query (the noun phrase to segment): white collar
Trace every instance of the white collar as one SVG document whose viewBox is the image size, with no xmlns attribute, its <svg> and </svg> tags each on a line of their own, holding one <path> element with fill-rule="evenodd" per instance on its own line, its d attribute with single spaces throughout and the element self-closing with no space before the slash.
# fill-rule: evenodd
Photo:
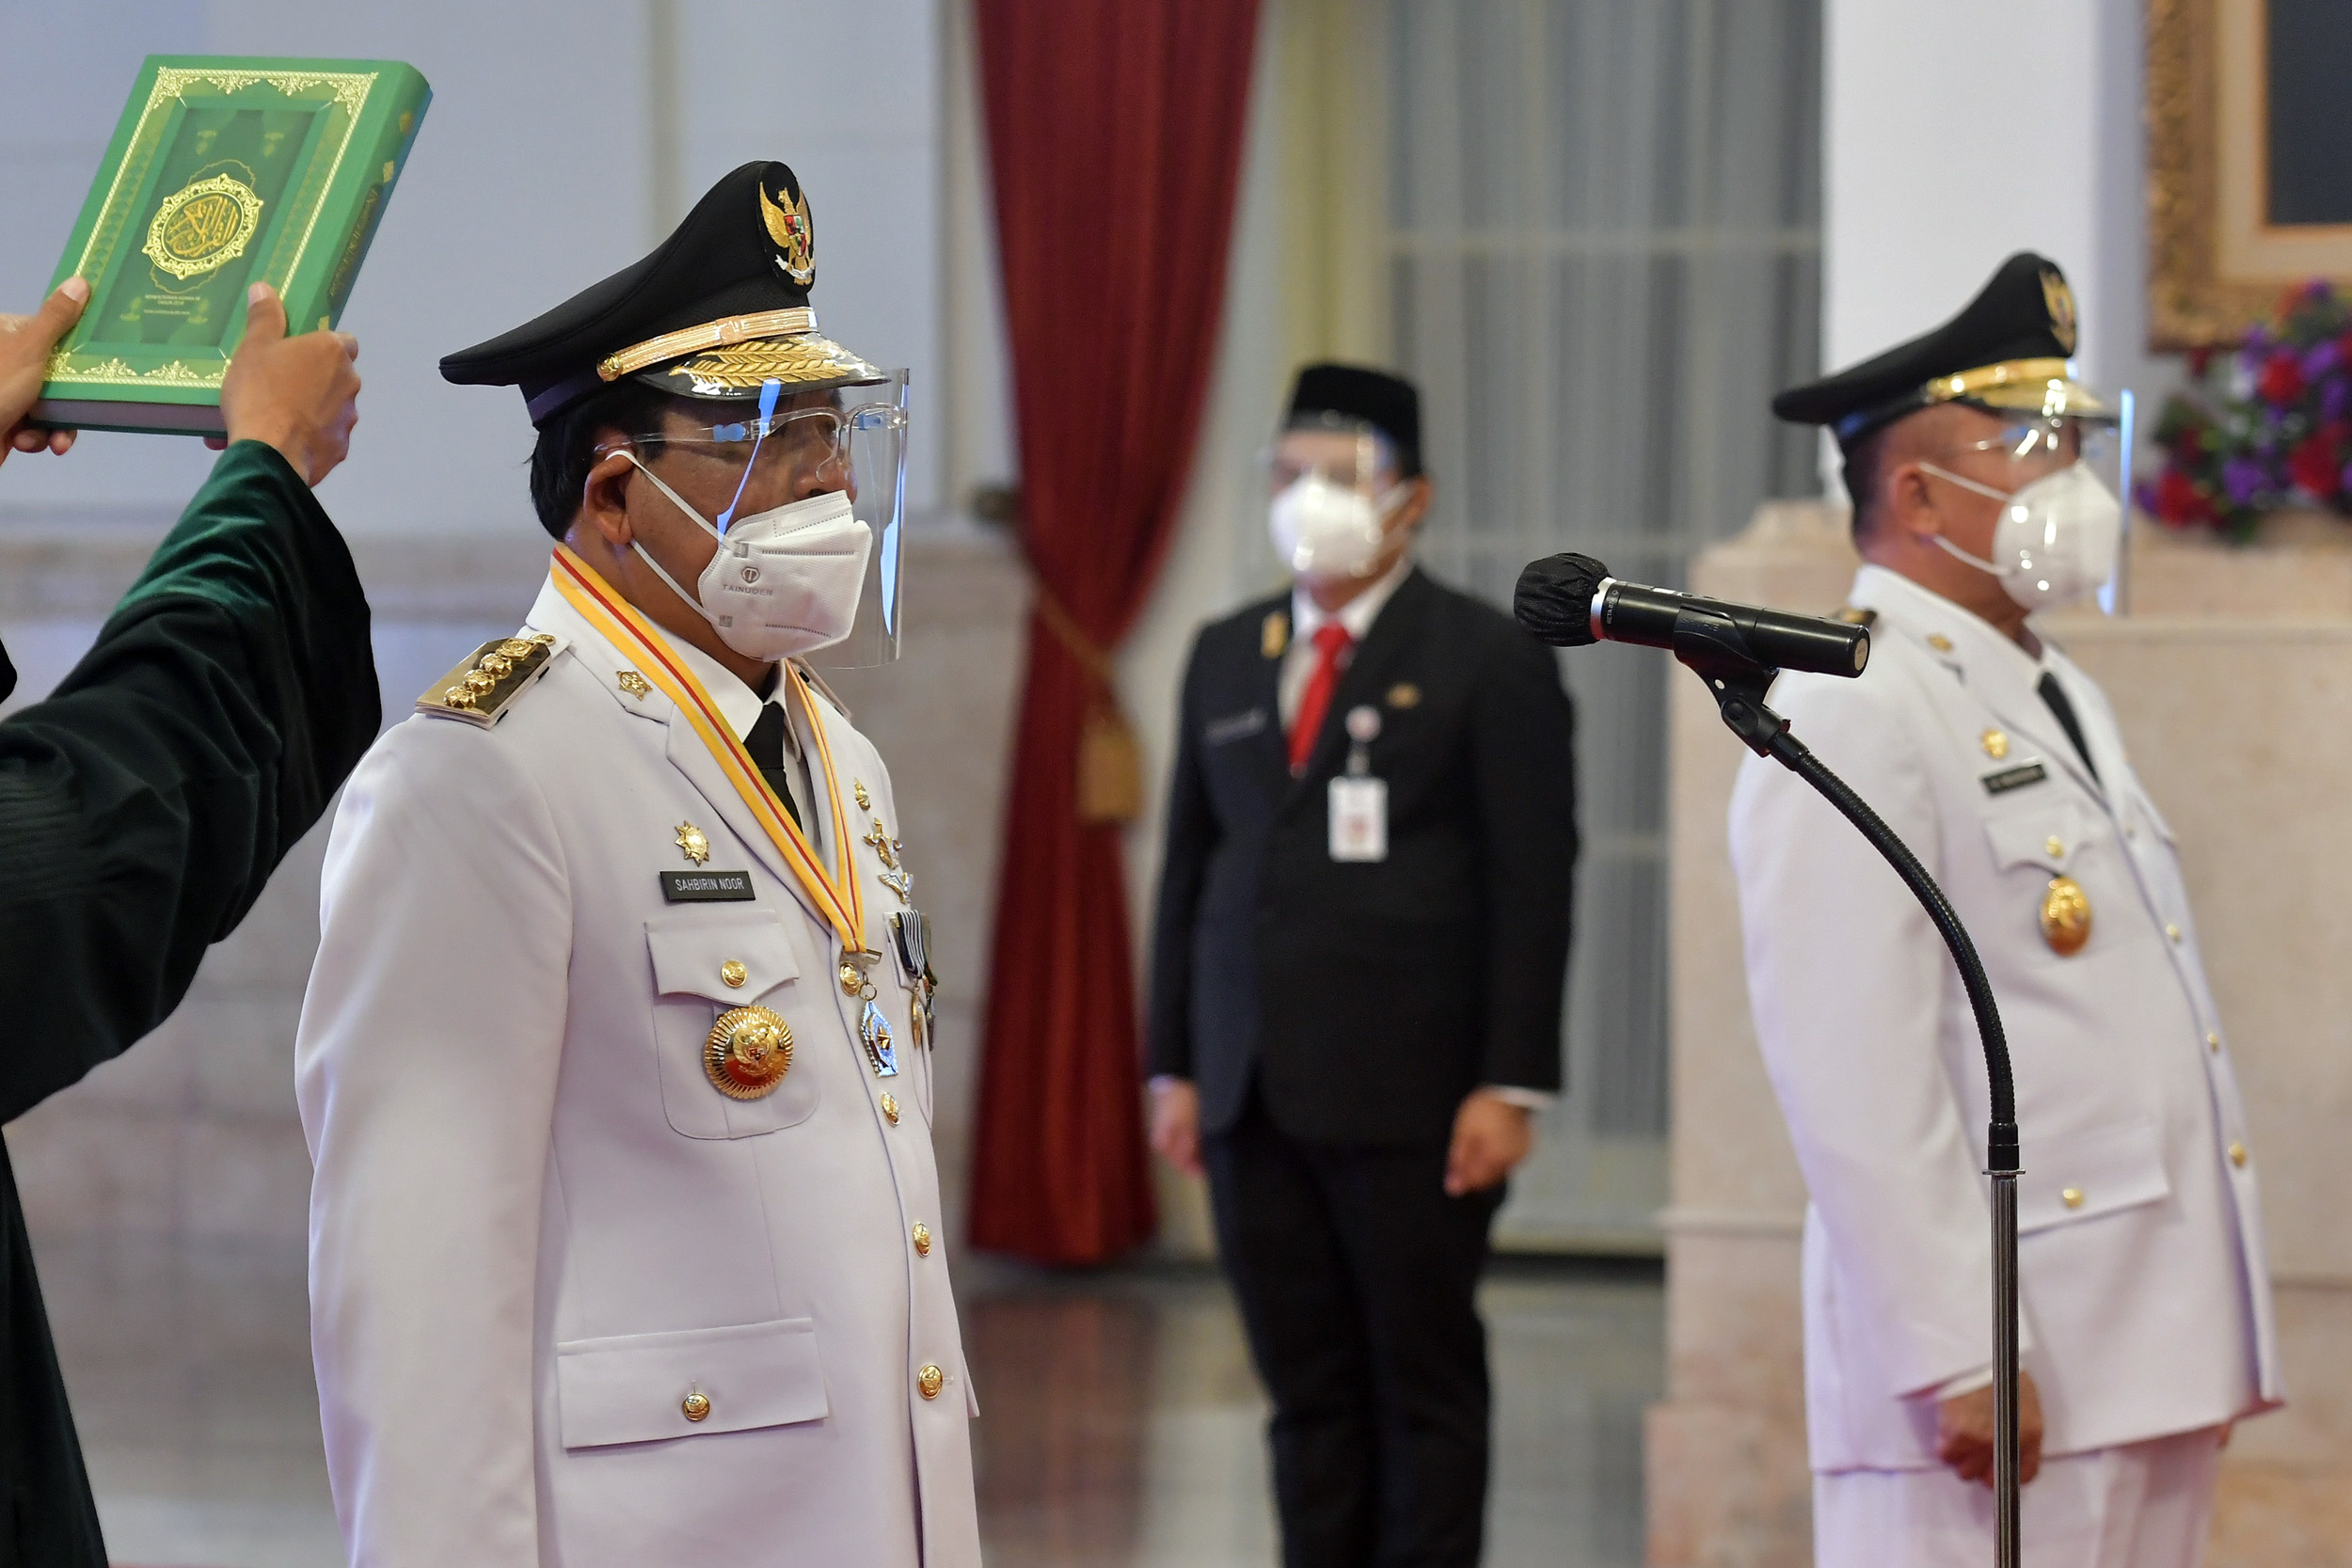
<svg viewBox="0 0 2352 1568">
<path fill-rule="evenodd" d="M 1355 642 L 1362 642 L 1381 611 L 1415 565 L 1409 551 L 1387 573 L 1340 609 L 1335 614 L 1327 613 L 1317 605 L 1303 584 L 1294 584 L 1292 610 L 1294 641 L 1308 644 L 1325 623 L 1336 619 Z"/>
<path fill-rule="evenodd" d="M 1859 568 L 1849 597 L 1853 606 L 1876 610 L 1920 636 L 1944 635 L 1947 640 L 1964 642 L 1971 650 L 2007 661 L 2031 684 L 2050 666 L 2051 643 L 2036 633 L 2042 651 L 2039 657 L 1972 611 L 1896 571 L 1867 562 Z"/>
<path fill-rule="evenodd" d="M 707 692 L 739 739 L 748 736 L 767 701 L 712 656 L 661 628 L 640 610 L 641 617 L 663 648 L 675 656 Z M 526 624 L 544 628 L 553 619 L 566 618 L 583 632 L 595 634 L 594 626 L 574 612 L 551 581 L 543 587 Z M 787 723 L 787 747 L 797 749 L 798 739 Z M 612 645 L 596 633 L 608 649 Z"/>
</svg>

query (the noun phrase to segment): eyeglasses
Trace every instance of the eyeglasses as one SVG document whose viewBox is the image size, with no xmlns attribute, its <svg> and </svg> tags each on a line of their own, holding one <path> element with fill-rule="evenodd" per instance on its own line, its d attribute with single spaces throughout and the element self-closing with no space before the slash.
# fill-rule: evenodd
<svg viewBox="0 0 2352 1568">
<path fill-rule="evenodd" d="M 641 433 L 626 437 L 627 445 L 677 452 L 724 466 L 729 473 L 794 484 L 814 477 L 838 488 L 849 473 L 852 446 L 859 436 L 905 429 L 906 411 L 889 404 L 872 404 L 845 409 L 826 406 L 792 410 L 739 421 Z M 611 451 L 610 442 L 599 452 Z"/>
</svg>

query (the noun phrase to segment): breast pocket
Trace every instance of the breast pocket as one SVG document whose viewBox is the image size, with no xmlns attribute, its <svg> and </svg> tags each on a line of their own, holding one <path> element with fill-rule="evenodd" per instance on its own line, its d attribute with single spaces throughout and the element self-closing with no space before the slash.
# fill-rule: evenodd
<svg viewBox="0 0 2352 1568">
<path fill-rule="evenodd" d="M 559 1421 L 563 1445 L 569 1450 L 794 1424 L 822 1419 L 830 1413 L 813 1320 L 802 1318 L 718 1328 L 581 1339 L 558 1344 L 556 1360 Z"/>
<path fill-rule="evenodd" d="M 776 1132 L 806 1120 L 818 1106 L 819 1076 L 814 1053 L 799 1036 L 800 984 L 797 961 L 784 927 L 773 910 L 755 905 L 741 909 L 680 911 L 646 922 L 646 936 L 655 982 L 653 1034 L 665 1115 L 675 1132 L 695 1138 L 731 1139 Z M 708 1059 L 718 1021 L 738 1008 L 762 1007 L 782 1021 L 788 1037 L 772 1048 L 791 1053 L 780 1077 L 755 1097 L 741 1097 L 740 1073 L 729 1079 L 739 1091 L 732 1095 L 716 1085 Z"/>
<path fill-rule="evenodd" d="M 2057 962 L 2080 959 L 2098 944 L 2104 845 L 2092 815 L 2077 800 L 2055 795 L 1988 817 L 1985 830 L 2002 899 L 1998 935 L 2034 961 Z"/>
</svg>

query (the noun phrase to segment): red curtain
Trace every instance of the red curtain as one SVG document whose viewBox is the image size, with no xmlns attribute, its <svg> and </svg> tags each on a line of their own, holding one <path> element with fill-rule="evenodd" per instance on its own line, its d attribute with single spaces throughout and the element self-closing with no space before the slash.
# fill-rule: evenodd
<svg viewBox="0 0 2352 1568">
<path fill-rule="evenodd" d="M 1113 647 L 1132 625 L 1161 562 L 1188 473 L 1218 328 L 1256 31 L 1258 0 L 975 0 L 1019 436 L 1024 536 L 1038 584 L 1098 650 Z M 1141 1117 L 1135 989 L 1119 826 L 1081 823 L 1077 804 L 1077 738 L 1098 689 L 1072 649 L 1033 611 L 1009 806 L 977 1127 L 971 1243 L 1056 1265 L 1101 1261 L 1149 1239 L 1154 1220 Z"/>
</svg>

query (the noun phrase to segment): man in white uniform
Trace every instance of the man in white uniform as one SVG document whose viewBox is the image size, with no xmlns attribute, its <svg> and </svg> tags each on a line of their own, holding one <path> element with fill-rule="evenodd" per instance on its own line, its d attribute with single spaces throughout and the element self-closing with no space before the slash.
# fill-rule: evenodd
<svg viewBox="0 0 2352 1568">
<path fill-rule="evenodd" d="M 1981 952 L 2010 1037 L 2026 1172 L 2019 1185 L 2025 1562 L 2037 1568 L 2190 1568 L 2201 1560 L 2220 1446 L 2233 1421 L 2279 1402 L 2279 1375 L 2252 1157 L 2227 1046 L 2201 964 L 2171 832 L 2140 784 L 2099 688 L 2034 629 L 2029 613 L 2087 598 L 2112 572 L 2122 513 L 2084 455 L 2105 436 L 2106 407 L 2074 379 L 2074 302 L 2056 264 L 2019 253 L 1953 321 L 1881 356 L 1774 400 L 1781 418 L 1833 427 L 1841 441 L 1862 556 L 1850 613 L 1873 625 L 1873 658 L 1860 679 L 1785 675 L 1771 697 L 1799 736 L 1887 820 L 1941 883 Z M 1988 1095 L 1979 1041 L 1955 969 L 1927 917 L 1893 872 L 1831 805 L 1776 763 L 1750 757 L 1735 788 L 1730 825 L 1757 1035 L 1810 1191 L 1804 1253 L 1807 1400 L 1818 1561 L 1826 1568 L 1980 1567 L 1993 1560 L 1991 1247 L 1984 1146 Z"/>
<path fill-rule="evenodd" d="M 861 637 L 882 591 L 875 556 L 895 547 L 904 384 L 817 334 L 807 202 L 784 164 L 750 163 L 723 180 L 655 253 L 520 329 L 443 361 L 452 382 L 521 386 L 539 431 L 532 498 L 559 548 L 527 626 L 461 663 L 361 763 L 337 817 L 325 874 L 322 943 L 299 1032 L 298 1099 L 316 1170 L 310 1225 L 314 1353 L 331 1477 L 352 1561 L 395 1568 L 639 1568 L 657 1563 L 975 1566 L 979 1561 L 967 1423 L 975 1411 L 945 1260 L 930 1123 L 930 971 L 886 768 L 800 657 Z"/>
</svg>

